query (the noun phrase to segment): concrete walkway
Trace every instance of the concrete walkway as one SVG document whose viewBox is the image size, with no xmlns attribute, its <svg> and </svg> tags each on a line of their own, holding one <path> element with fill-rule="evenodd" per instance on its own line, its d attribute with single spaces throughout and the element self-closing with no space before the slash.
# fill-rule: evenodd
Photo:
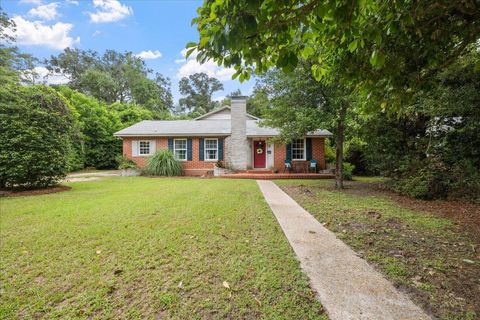
<svg viewBox="0 0 480 320">
<path fill-rule="evenodd" d="M 296 254 L 304 271 L 309 277 L 311 286 L 318 294 L 319 299 L 331 320 L 366 319 L 395 319 L 412 320 L 431 319 L 405 295 L 397 290 L 392 284 L 376 271 L 364 260 L 357 256 L 355 252 L 328 230 L 311 215 L 271 181 L 263 181 L 257 180 L 258 185 Z"/>
<path fill-rule="evenodd" d="M 81 182 L 99 180 L 104 177 L 122 176 L 121 175 L 121 171 L 119 170 L 93 170 L 91 171 L 84 171 L 76 172 L 68 174 L 64 181 L 67 182 Z"/>
</svg>

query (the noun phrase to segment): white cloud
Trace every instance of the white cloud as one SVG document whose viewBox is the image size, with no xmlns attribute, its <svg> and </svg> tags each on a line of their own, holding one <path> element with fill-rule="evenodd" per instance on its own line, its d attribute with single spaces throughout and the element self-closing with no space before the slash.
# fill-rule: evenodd
<svg viewBox="0 0 480 320">
<path fill-rule="evenodd" d="M 87 12 L 90 17 L 90 21 L 94 23 L 105 23 L 117 21 L 122 19 L 134 13 L 131 7 L 122 4 L 117 0 L 93 0 L 93 6 L 98 9 L 96 12 Z"/>
<path fill-rule="evenodd" d="M 70 4 L 78 6 L 79 4 L 79 2 L 75 0 L 66 0 L 67 3 Z"/>
<path fill-rule="evenodd" d="M 198 54 L 197 48 L 196 50 L 195 48 L 191 54 L 190 54 L 188 58 L 190 59 L 192 58 L 196 58 Z M 188 49 L 185 48 L 181 50 L 180 54 L 186 59 L 186 56 Z"/>
<path fill-rule="evenodd" d="M 51 73 L 47 68 L 38 66 L 31 70 L 27 70 L 22 77 L 26 80 L 31 81 L 33 77 L 36 83 L 43 83 L 47 84 L 56 85 L 65 84 L 69 82 L 69 78 L 62 74 Z"/>
<path fill-rule="evenodd" d="M 218 96 L 220 97 L 213 98 L 213 101 L 221 102 L 226 99 L 226 96 Z"/>
<path fill-rule="evenodd" d="M 197 73 L 206 73 L 210 77 L 214 77 L 221 81 L 232 80 L 232 75 L 236 72 L 234 68 L 227 68 L 217 65 L 213 60 L 209 59 L 205 63 L 201 64 L 196 60 L 198 53 L 196 50 L 187 58 L 185 60 L 187 49 L 183 49 L 180 54 L 185 58 L 175 60 L 175 63 L 182 64 L 177 73 L 177 78 L 181 79 L 182 78 Z"/>
<path fill-rule="evenodd" d="M 92 37 L 96 37 L 100 35 L 102 33 L 98 30 L 96 30 L 92 35 Z"/>
<path fill-rule="evenodd" d="M 41 0 L 20 0 L 20 3 L 25 4 L 33 4 L 38 5 L 42 4 L 43 1 Z"/>
<path fill-rule="evenodd" d="M 59 17 L 59 15 L 57 11 L 58 5 L 58 4 L 54 2 L 46 5 L 41 5 L 28 11 L 28 16 L 39 18 L 45 20 L 52 20 L 58 17 Z"/>
<path fill-rule="evenodd" d="M 16 36 L 16 43 L 20 45 L 44 45 L 54 49 L 60 50 L 72 46 L 80 41 L 79 36 L 75 39 L 70 36 L 70 32 L 73 26 L 72 24 L 59 22 L 52 25 L 46 25 L 41 22 L 35 21 L 33 22 L 25 19 L 19 16 L 15 16 L 12 20 L 16 23 L 16 31 L 6 30 L 7 35 Z"/>
<path fill-rule="evenodd" d="M 140 53 L 134 55 L 137 57 L 144 59 L 144 60 L 155 59 L 161 58 L 162 56 L 161 52 L 159 50 L 151 51 L 153 50 L 149 50 L 145 51 L 141 51 Z"/>
</svg>

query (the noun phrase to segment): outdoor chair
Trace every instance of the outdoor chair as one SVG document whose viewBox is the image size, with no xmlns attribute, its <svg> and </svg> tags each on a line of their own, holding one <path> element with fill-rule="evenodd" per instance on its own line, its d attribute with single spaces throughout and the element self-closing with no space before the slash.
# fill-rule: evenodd
<svg viewBox="0 0 480 320">
<path fill-rule="evenodd" d="M 313 169 L 314 174 L 315 173 L 317 172 L 317 161 L 315 160 L 310 160 L 309 171 L 310 173 Z"/>
<path fill-rule="evenodd" d="M 292 168 L 292 164 L 290 159 L 289 161 L 288 159 L 284 161 L 284 171 L 283 171 L 285 174 L 285 171 L 291 172 Z"/>
</svg>

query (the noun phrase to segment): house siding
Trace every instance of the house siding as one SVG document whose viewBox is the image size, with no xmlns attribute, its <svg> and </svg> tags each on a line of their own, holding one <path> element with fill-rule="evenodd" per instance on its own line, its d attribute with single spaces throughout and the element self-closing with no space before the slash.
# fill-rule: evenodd
<svg viewBox="0 0 480 320">
<path fill-rule="evenodd" d="M 192 161 L 181 161 L 182 166 L 184 171 L 184 174 L 188 176 L 198 176 L 206 174 L 209 171 L 213 170 L 216 161 L 203 161 L 199 160 L 199 137 L 183 137 L 181 138 L 192 139 Z M 168 149 L 168 137 L 159 137 L 155 138 L 149 137 L 137 137 L 133 138 L 123 138 L 123 154 L 128 158 L 132 160 L 136 163 L 138 167 L 142 168 L 146 165 L 146 161 L 148 157 L 142 156 L 133 156 L 132 149 L 132 141 L 139 140 L 155 140 L 156 144 L 156 151 Z M 223 139 L 223 137 L 207 137 L 210 138 L 214 138 Z"/>
<path fill-rule="evenodd" d="M 184 170 L 184 174 L 188 176 L 200 176 L 206 174 L 214 169 L 215 161 L 201 161 L 199 155 L 199 142 L 200 138 L 196 137 L 184 137 L 188 139 L 192 139 L 192 161 L 181 161 Z M 137 140 L 155 140 L 156 144 L 156 150 L 168 149 L 168 137 L 136 137 L 134 138 L 123 138 L 123 154 L 128 158 L 132 160 L 141 168 L 145 166 L 148 157 L 142 156 L 132 156 L 132 141 Z M 326 166 L 325 159 L 325 138 L 312 138 L 312 159 L 317 160 L 319 170 L 323 170 Z M 274 168 L 281 172 L 284 170 L 284 161 L 286 158 L 286 145 L 277 142 L 274 146 Z M 224 160 L 227 156 L 228 144 L 232 142 L 230 139 L 223 137 L 211 137 L 214 138 L 224 139 Z M 249 154 L 247 161 L 251 156 Z"/>
<path fill-rule="evenodd" d="M 311 138 L 312 146 L 312 160 L 317 160 L 317 170 L 323 170 L 326 168 L 325 157 L 325 138 Z M 276 142 L 274 148 L 274 168 L 282 172 L 284 169 L 284 162 L 287 157 L 286 150 L 286 145 Z M 308 161 L 303 161 L 293 160 L 299 162 L 310 162 Z"/>
</svg>

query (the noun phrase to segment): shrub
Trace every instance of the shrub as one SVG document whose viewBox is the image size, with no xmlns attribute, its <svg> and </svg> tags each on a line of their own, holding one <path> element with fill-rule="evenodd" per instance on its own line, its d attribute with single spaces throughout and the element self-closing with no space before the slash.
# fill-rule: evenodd
<svg viewBox="0 0 480 320">
<path fill-rule="evenodd" d="M 413 162 L 408 166 L 399 168 L 405 173 L 401 177 L 395 180 L 393 186 L 394 190 L 401 193 L 406 194 L 412 197 L 422 199 L 430 199 L 446 197 L 449 191 L 448 173 L 443 162 L 435 158 L 431 158 L 421 161 Z"/>
<path fill-rule="evenodd" d="M 160 150 L 147 160 L 147 165 L 145 169 L 145 173 L 149 175 L 162 176 L 178 176 L 182 174 L 182 167 L 179 161 L 176 160 L 172 152 L 168 150 Z"/>
<path fill-rule="evenodd" d="M 135 162 L 123 155 L 117 157 L 116 160 L 118 164 L 118 169 L 122 170 L 125 169 L 137 169 L 137 166 Z"/>
<path fill-rule="evenodd" d="M 69 160 L 72 142 L 73 117 L 71 112 L 64 100 L 54 90 L 44 86 L 22 86 L 8 91 L 0 90 L 0 188 L 38 188 L 53 185 L 66 176 L 69 168 Z"/>
<path fill-rule="evenodd" d="M 348 162 L 343 162 L 343 179 L 346 180 L 352 180 L 353 176 L 353 172 L 355 168 L 356 167 L 352 164 Z"/>
<path fill-rule="evenodd" d="M 336 155 L 335 148 L 331 146 L 328 139 L 326 139 L 325 142 L 325 158 L 327 163 L 334 163 L 336 159 Z"/>
<path fill-rule="evenodd" d="M 451 195 L 456 198 L 461 198 L 469 200 L 480 204 L 480 170 L 470 161 L 466 159 L 455 164 L 453 168 L 450 181 Z"/>
</svg>

